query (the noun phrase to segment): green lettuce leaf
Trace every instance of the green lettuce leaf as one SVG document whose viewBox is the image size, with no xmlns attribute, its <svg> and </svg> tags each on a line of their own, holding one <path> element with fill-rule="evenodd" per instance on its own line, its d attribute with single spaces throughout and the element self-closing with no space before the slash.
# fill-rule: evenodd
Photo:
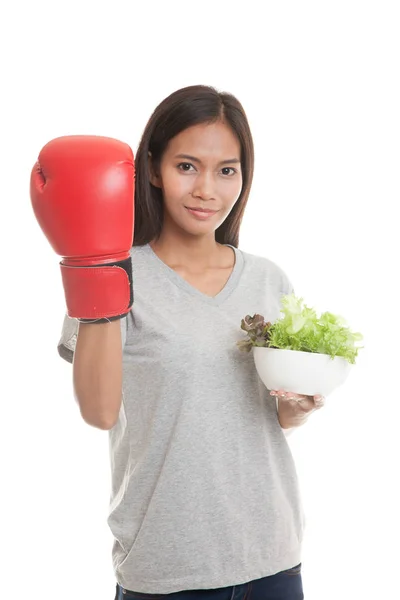
<svg viewBox="0 0 400 600">
<path fill-rule="evenodd" d="M 237 342 L 237 346 L 244 351 L 250 351 L 252 346 L 257 346 L 325 354 L 329 355 L 332 359 L 336 356 L 341 356 L 353 364 L 361 348 L 356 346 L 356 342 L 361 341 L 364 337 L 359 333 L 354 333 L 348 328 L 347 323 L 342 317 L 326 311 L 319 317 L 314 309 L 310 308 L 303 304 L 303 298 L 297 298 L 293 293 L 282 297 L 281 302 L 282 306 L 281 311 L 283 316 L 273 324 L 265 322 L 262 315 L 247 316 L 242 321 L 241 327 L 247 334 L 247 339 Z"/>
</svg>

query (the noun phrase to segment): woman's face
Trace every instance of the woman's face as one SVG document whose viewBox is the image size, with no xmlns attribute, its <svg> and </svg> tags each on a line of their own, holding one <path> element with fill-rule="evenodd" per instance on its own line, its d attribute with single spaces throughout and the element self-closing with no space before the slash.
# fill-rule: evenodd
<svg viewBox="0 0 400 600">
<path fill-rule="evenodd" d="M 170 141 L 162 157 L 159 172 L 151 177 L 152 184 L 162 189 L 164 200 L 164 227 L 171 226 L 193 235 L 208 235 L 214 232 L 226 219 L 239 197 L 242 187 L 241 157 L 239 141 L 229 126 L 220 122 L 195 125 L 183 131 Z M 190 212 L 189 208 L 200 208 L 209 210 L 214 212 L 197 215 Z"/>
</svg>

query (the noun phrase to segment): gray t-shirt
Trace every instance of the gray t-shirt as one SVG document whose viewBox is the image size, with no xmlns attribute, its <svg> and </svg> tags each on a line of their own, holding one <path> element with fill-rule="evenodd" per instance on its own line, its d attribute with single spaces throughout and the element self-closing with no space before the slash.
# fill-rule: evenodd
<svg viewBox="0 0 400 600">
<path fill-rule="evenodd" d="M 116 579 L 123 588 L 139 592 L 166 594 L 189 589 L 209 589 L 236 585 L 277 573 L 301 562 L 304 516 L 293 456 L 277 417 L 276 402 L 257 375 L 252 353 L 241 352 L 235 343 L 247 335 L 239 328 L 243 317 L 257 313 L 273 323 L 280 315 L 280 297 L 293 291 L 290 281 L 281 268 L 270 260 L 234 248 L 237 261 L 223 290 L 214 297 L 203 294 L 162 261 L 148 245 L 132 248 L 134 303 L 130 314 L 120 322 L 123 334 L 123 396 L 118 422 L 109 432 L 112 485 L 108 523 L 114 537 L 112 557 Z M 78 324 L 76 320 L 66 317 L 59 346 L 60 354 L 67 360 L 72 360 Z"/>
</svg>

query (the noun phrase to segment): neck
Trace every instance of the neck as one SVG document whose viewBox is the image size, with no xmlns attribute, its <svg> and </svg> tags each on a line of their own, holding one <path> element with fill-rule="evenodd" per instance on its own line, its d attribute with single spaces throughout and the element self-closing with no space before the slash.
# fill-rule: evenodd
<svg viewBox="0 0 400 600">
<path fill-rule="evenodd" d="M 158 240 L 150 242 L 151 248 L 168 264 L 177 264 L 184 265 L 196 268 L 205 268 L 213 266 L 220 259 L 221 253 L 222 245 L 216 242 L 215 238 L 215 234 L 207 237 L 193 236 L 182 237 L 174 235 L 173 236 L 163 231 Z"/>
</svg>

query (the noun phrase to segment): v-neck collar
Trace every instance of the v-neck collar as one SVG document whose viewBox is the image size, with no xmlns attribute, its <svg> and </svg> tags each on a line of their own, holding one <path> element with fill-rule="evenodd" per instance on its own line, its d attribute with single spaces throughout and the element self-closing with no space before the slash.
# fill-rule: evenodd
<svg viewBox="0 0 400 600">
<path fill-rule="evenodd" d="M 202 292 L 193 286 L 180 275 L 160 259 L 148 243 L 143 246 L 143 249 L 173 283 L 191 295 L 210 305 L 219 306 L 227 299 L 237 286 L 243 269 L 244 263 L 242 252 L 235 247 L 229 244 L 223 244 L 232 248 L 235 254 L 235 263 L 231 273 L 223 289 L 215 296 L 210 296 Z"/>
</svg>

